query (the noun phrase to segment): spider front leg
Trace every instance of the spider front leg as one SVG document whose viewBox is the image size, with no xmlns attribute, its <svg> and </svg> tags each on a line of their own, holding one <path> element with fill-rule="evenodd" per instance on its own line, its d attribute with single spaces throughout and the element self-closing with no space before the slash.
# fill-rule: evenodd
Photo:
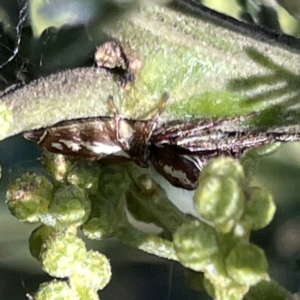
<svg viewBox="0 0 300 300">
<path fill-rule="evenodd" d="M 151 121 L 151 125 L 152 124 L 156 123 L 158 119 L 165 110 L 167 101 L 170 97 L 169 93 L 168 92 L 164 92 L 160 99 L 159 107 L 158 108 L 156 114 L 152 117 Z"/>
<path fill-rule="evenodd" d="M 166 106 L 166 104 L 170 96 L 169 93 L 165 92 L 161 97 L 160 100 L 159 105 L 156 112 L 152 118 L 147 122 L 146 122 L 144 127 L 141 133 L 138 134 L 142 135 L 145 141 L 148 142 L 151 138 L 155 129 L 156 129 L 158 122 L 158 120 L 162 114 L 165 110 Z"/>
<path fill-rule="evenodd" d="M 123 150 L 128 152 L 130 149 L 130 141 L 134 135 L 134 131 L 132 127 L 127 119 L 121 118 L 118 110 L 114 103 L 113 98 L 111 95 L 109 98 L 109 104 L 113 112 L 114 118 L 114 138 L 115 140 L 120 146 Z"/>
</svg>

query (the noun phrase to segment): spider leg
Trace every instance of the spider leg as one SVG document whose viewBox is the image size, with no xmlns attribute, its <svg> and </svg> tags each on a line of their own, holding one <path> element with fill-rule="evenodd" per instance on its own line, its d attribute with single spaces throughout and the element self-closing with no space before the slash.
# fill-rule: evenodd
<svg viewBox="0 0 300 300">
<path fill-rule="evenodd" d="M 166 104 L 170 96 L 169 93 L 165 92 L 162 96 L 160 100 L 159 106 L 157 111 L 153 117 L 151 119 L 147 125 L 147 129 L 146 130 L 148 134 L 147 140 L 149 140 L 151 138 L 152 134 L 155 129 L 157 125 L 157 121 L 162 114 L 165 110 L 166 106 Z"/>
<path fill-rule="evenodd" d="M 129 145 L 130 135 L 131 137 L 133 133 L 132 131 L 132 127 L 127 119 L 122 118 L 113 100 L 113 96 L 109 96 L 109 104 L 113 112 L 114 124 L 114 130 L 113 128 L 114 134 L 114 138 L 121 147 L 123 150 L 128 152 L 130 149 L 130 143 Z"/>
<path fill-rule="evenodd" d="M 114 122 L 115 128 L 114 132 L 115 136 L 114 138 L 118 141 L 122 140 L 120 138 L 119 128 L 120 118 L 121 120 L 119 112 L 115 104 L 112 96 L 109 96 L 109 104 L 111 109 L 113 113 Z"/>
</svg>

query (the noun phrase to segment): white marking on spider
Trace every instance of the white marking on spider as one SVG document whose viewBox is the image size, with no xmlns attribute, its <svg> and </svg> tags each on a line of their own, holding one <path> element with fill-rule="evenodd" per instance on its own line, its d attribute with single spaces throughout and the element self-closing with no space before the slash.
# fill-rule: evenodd
<svg viewBox="0 0 300 300">
<path fill-rule="evenodd" d="M 81 145 L 78 143 L 74 143 L 73 141 L 61 139 L 58 141 L 66 145 L 66 147 L 70 149 L 74 152 L 77 152 L 81 149 Z"/>
<path fill-rule="evenodd" d="M 198 170 L 202 171 L 205 165 L 206 164 L 202 162 L 200 158 L 196 157 L 191 156 L 193 157 L 191 157 L 187 155 L 183 155 L 183 157 L 187 160 L 191 161 L 198 169 Z"/>
<path fill-rule="evenodd" d="M 37 142 L 38 144 L 42 143 L 48 133 L 48 130 L 44 130 L 43 134 L 41 136 Z"/>
<path fill-rule="evenodd" d="M 59 143 L 53 142 L 52 144 L 51 142 L 51 147 L 55 149 L 61 150 L 62 151 L 63 150 L 63 146 Z"/>
<path fill-rule="evenodd" d="M 85 147 L 87 149 L 96 154 L 102 154 L 100 153 L 107 154 L 111 154 L 119 152 L 123 151 L 122 150 L 122 148 L 120 146 L 116 145 L 107 145 L 103 143 L 97 142 L 92 143 L 86 142 L 81 142 L 81 145 Z"/>
<path fill-rule="evenodd" d="M 163 167 L 164 171 L 168 174 L 170 174 L 174 177 L 180 180 L 180 182 L 183 182 L 189 185 L 191 185 L 191 183 L 189 179 L 187 178 L 186 173 L 180 170 L 177 170 L 175 169 L 171 166 L 166 165 Z"/>
</svg>

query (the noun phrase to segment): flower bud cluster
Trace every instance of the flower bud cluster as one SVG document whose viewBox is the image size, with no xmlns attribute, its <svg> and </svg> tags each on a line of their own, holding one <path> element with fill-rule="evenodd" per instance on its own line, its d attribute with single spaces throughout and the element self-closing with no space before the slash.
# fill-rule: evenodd
<svg viewBox="0 0 300 300">
<path fill-rule="evenodd" d="M 9 188 L 7 192 L 7 204 L 12 214 L 23 222 L 39 222 L 43 224 L 32 232 L 29 242 L 31 254 L 41 262 L 43 268 L 47 273 L 56 278 L 68 279 L 68 281 L 59 281 L 55 280 L 41 285 L 34 299 L 59 299 L 63 297 L 67 299 L 98 299 L 97 290 L 102 289 L 108 284 L 111 276 L 111 270 L 109 261 L 103 254 L 92 251 L 87 251 L 85 244 L 77 235 L 77 229 L 89 219 L 92 203 L 91 198 L 98 186 L 99 166 L 92 166 L 87 172 L 87 166 L 80 163 L 72 163 L 60 155 L 51 160 L 48 155 L 44 160 L 45 168 L 52 173 L 55 180 L 51 182 L 47 177 L 28 173 L 19 178 Z"/>
<path fill-rule="evenodd" d="M 125 204 L 125 191 L 127 190 L 130 181 L 126 172 L 126 171 L 122 165 L 108 165 L 102 167 L 98 177 L 98 187 L 97 195 L 91 198 L 92 200 L 92 211 L 89 218 L 82 227 L 83 233 L 90 239 L 94 239 L 98 240 L 110 237 L 115 237 L 122 227 L 126 226 L 128 222 L 124 208 Z"/>
<path fill-rule="evenodd" d="M 9 188 L 7 192 L 7 205 L 13 215 L 21 221 L 34 223 L 35 222 L 41 222 L 47 225 L 64 228 L 71 225 L 75 226 L 79 226 L 85 222 L 90 214 L 91 205 L 87 192 L 78 186 L 66 184 L 65 185 L 55 186 L 44 176 L 40 176 L 34 173 L 30 174 L 28 173 L 17 179 Z"/>
<path fill-rule="evenodd" d="M 102 254 L 91 250 L 87 252 L 84 241 L 77 237 L 75 230 L 71 228 L 66 231 L 57 231 L 53 228 L 43 225 L 35 230 L 30 237 L 30 247 L 32 255 L 40 260 L 45 271 L 52 276 L 58 278 L 68 278 L 68 283 L 54 281 L 41 285 L 35 296 L 38 299 L 57 299 L 61 297 L 65 294 L 67 298 L 78 299 L 98 299 L 97 291 L 102 289 L 109 283 L 111 276 L 111 267 L 108 259 Z M 47 293 L 50 293 L 52 298 L 47 298 Z"/>
<path fill-rule="evenodd" d="M 48 155 L 44 160 L 45 167 L 55 179 L 52 183 L 47 177 L 34 174 L 25 174 L 11 185 L 7 193 L 7 204 L 13 215 L 23 222 L 40 222 L 44 224 L 33 232 L 30 238 L 30 253 L 41 262 L 45 271 L 57 278 L 67 278 L 68 281 L 55 281 L 41 285 L 35 299 L 57 299 L 63 295 L 66 299 L 98 299 L 97 290 L 104 288 L 111 278 L 110 263 L 104 255 L 86 250 L 84 242 L 77 235 L 77 230 L 80 225 L 85 235 L 92 239 L 116 236 L 141 249 L 160 256 L 178 260 L 185 266 L 195 272 L 202 272 L 204 276 L 204 286 L 215 299 L 221 300 L 226 299 L 241 300 L 249 288 L 267 277 L 267 261 L 262 250 L 249 242 L 250 232 L 267 226 L 274 216 L 275 208 L 271 195 L 265 189 L 250 186 L 240 163 L 234 159 L 223 157 L 212 160 L 202 172 L 199 179 L 199 185 L 194 195 L 194 207 L 201 217 L 198 219 L 184 214 L 171 204 L 164 190 L 147 175 L 135 170 L 129 173 L 130 165 L 102 165 L 82 161 L 72 162 L 59 155 L 50 160 Z M 138 220 L 155 223 L 173 236 L 173 242 L 156 237 L 151 237 L 133 227 L 127 219 L 127 212 L 131 212 Z"/>
<path fill-rule="evenodd" d="M 184 223 L 174 234 L 174 245 L 178 258 L 183 265 L 195 271 L 204 272 L 207 288 L 216 299 L 242 299 L 249 288 L 267 277 L 267 261 L 263 250 L 249 242 L 250 231 L 262 228 L 269 224 L 275 213 L 275 206 L 271 195 L 263 188 L 249 186 L 244 174 L 243 169 L 239 162 L 231 158 L 221 157 L 211 161 L 201 173 L 198 186 L 194 198 L 194 206 L 204 221 L 196 220 Z"/>
</svg>

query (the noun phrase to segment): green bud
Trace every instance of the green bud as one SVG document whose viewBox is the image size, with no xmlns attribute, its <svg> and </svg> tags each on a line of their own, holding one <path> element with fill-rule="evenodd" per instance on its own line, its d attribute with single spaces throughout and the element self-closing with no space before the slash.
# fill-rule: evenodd
<svg viewBox="0 0 300 300">
<path fill-rule="evenodd" d="M 244 204 L 244 195 L 239 183 L 230 177 L 211 175 L 202 179 L 194 195 L 194 201 L 195 207 L 201 216 L 208 221 L 214 223 L 217 228 L 222 232 L 229 232 L 233 227 L 236 221 L 239 220 L 243 212 Z"/>
<path fill-rule="evenodd" d="M 133 180 L 126 194 L 126 201 L 128 210 L 136 220 L 148 223 L 152 223 L 170 232 L 174 232 L 182 223 L 182 222 L 188 218 L 169 200 L 165 191 L 162 187 L 153 180 L 149 174 L 140 172 L 139 171 L 135 174 L 133 173 L 131 177 Z M 136 169 L 131 168 L 131 172 Z"/>
<path fill-rule="evenodd" d="M 282 286 L 278 283 L 268 278 L 266 278 L 255 285 L 251 287 L 251 288 L 246 298 L 248 299 L 257 300 L 255 299 L 262 300 L 269 300 L 267 299 L 276 300 L 298 300 L 299 298 L 299 293 L 292 294 Z"/>
<path fill-rule="evenodd" d="M 93 290 L 89 287 L 81 285 L 75 285 L 77 286 L 72 286 L 73 289 L 76 290 L 78 295 L 76 299 L 81 300 L 87 300 L 85 299 L 92 300 L 98 300 L 100 299 L 96 290 Z"/>
<path fill-rule="evenodd" d="M 116 228 L 123 222 L 124 218 L 127 220 L 123 207 L 123 204 L 120 205 L 118 201 L 113 201 L 113 199 L 105 199 L 100 195 L 95 196 L 91 196 L 92 206 L 92 210 L 91 214 L 89 218 L 83 225 L 81 229 L 86 236 L 91 239 L 95 239 L 99 240 L 105 237 L 109 237 L 114 236 Z"/>
<path fill-rule="evenodd" d="M 80 188 L 88 190 L 88 192 L 92 194 L 96 194 L 98 189 L 98 181 L 100 170 L 99 165 L 93 162 L 85 160 L 77 162 L 76 163 L 72 165 L 69 171 L 67 178 L 67 180 L 70 184 L 79 186 Z"/>
<path fill-rule="evenodd" d="M 105 237 L 109 237 L 112 235 L 115 228 L 109 223 L 107 219 L 104 219 L 100 217 L 93 217 L 83 224 L 82 229 L 83 232 L 85 236 L 86 236 L 90 239 L 100 240 Z"/>
<path fill-rule="evenodd" d="M 71 288 L 67 282 L 63 281 L 61 281 L 53 280 L 53 281 L 41 284 L 37 292 L 34 296 L 34 300 L 72 300 L 79 299 L 77 291 Z"/>
<path fill-rule="evenodd" d="M 10 186 L 7 192 L 6 200 L 8 207 L 13 215 L 21 221 L 26 222 L 35 222 L 39 221 L 41 214 L 47 214 L 49 204 L 52 200 L 53 188 L 52 184 L 46 177 L 28 173 L 17 179 L 14 184 Z"/>
<path fill-rule="evenodd" d="M 93 290 L 97 290 L 102 289 L 108 284 L 111 278 L 111 267 L 109 261 L 106 256 L 98 252 L 92 251 L 88 251 L 82 269 L 79 273 L 73 274 L 70 278 L 70 283 L 75 286 L 75 285 L 79 285 L 87 287 Z"/>
<path fill-rule="evenodd" d="M 69 169 L 71 165 L 71 161 L 65 156 L 61 154 L 54 154 L 47 151 L 44 151 L 43 158 L 43 163 L 46 170 L 47 171 L 51 174 L 52 174 L 55 180 L 60 181 L 66 179 Z"/>
<path fill-rule="evenodd" d="M 181 263 L 185 266 L 193 270 L 198 271 L 202 271 L 213 261 L 219 250 L 216 238 L 216 232 L 213 228 L 206 224 L 198 221 L 188 223 L 184 223 L 181 227 L 178 228 L 173 237 L 174 246 L 178 257 Z"/>
<path fill-rule="evenodd" d="M 77 273 L 81 273 L 82 265 L 86 258 L 86 252 L 85 243 L 73 233 L 68 232 L 57 232 L 56 234 L 50 235 L 43 245 L 40 252 L 40 261 L 42 262 L 44 270 L 52 276 L 59 278 L 69 277 L 73 274 Z"/>
<path fill-rule="evenodd" d="M 30 252 L 32 256 L 38 259 L 39 259 L 40 253 L 41 248 L 44 243 L 49 236 L 55 232 L 55 231 L 54 227 L 53 227 L 42 225 L 33 231 L 30 236 L 29 241 Z"/>
<path fill-rule="evenodd" d="M 239 300 L 244 299 L 243 295 L 244 296 L 250 288 L 246 285 L 242 285 L 236 282 L 228 276 L 226 269 L 225 262 L 223 257 L 224 251 L 221 256 L 219 255 L 213 262 L 205 271 L 204 274 L 205 278 L 204 283 L 205 288 L 209 295 L 214 299 L 221 299 L 228 300 L 226 299 L 235 300 Z"/>
<path fill-rule="evenodd" d="M 243 169 L 243 168 L 239 161 L 234 159 L 230 157 L 225 157 L 221 156 L 210 161 L 200 174 L 200 181 L 208 176 L 212 176 L 210 175 L 216 176 L 218 175 L 223 177 L 230 178 L 236 181 L 240 184 L 244 183 L 245 177 Z"/>
<path fill-rule="evenodd" d="M 228 275 L 239 284 L 248 286 L 255 285 L 265 277 L 268 268 L 268 264 L 263 250 L 252 244 L 244 244 L 240 243 L 235 246 L 230 252 L 228 256 L 226 257 L 225 262 Z"/>
<path fill-rule="evenodd" d="M 141 174 L 137 179 L 137 181 L 138 187 L 143 194 L 149 197 L 157 195 L 159 195 L 161 187 L 153 180 L 149 174 Z"/>
<path fill-rule="evenodd" d="M 168 198 L 165 190 L 150 177 L 149 174 L 138 174 L 132 174 L 133 181 L 126 194 L 126 199 L 128 211 L 130 212 L 135 219 L 143 222 L 152 223 L 170 232 L 174 232 L 183 222 L 188 219 L 188 216 L 184 215 Z"/>
<path fill-rule="evenodd" d="M 63 226 L 70 225 L 76 225 L 78 226 L 84 223 L 88 218 L 90 214 L 91 210 L 91 203 L 85 191 L 77 186 L 71 185 L 60 188 L 56 191 L 54 195 L 53 200 L 49 208 L 49 213 L 51 213 L 56 220 Z"/>
<path fill-rule="evenodd" d="M 251 187 L 249 190 L 250 200 L 246 202 L 245 212 L 242 218 L 252 229 L 257 230 L 263 228 L 269 224 L 272 220 L 276 211 L 276 207 L 271 194 L 265 189 L 258 187 Z"/>
<path fill-rule="evenodd" d="M 119 165 L 107 165 L 109 166 L 102 167 L 101 170 L 99 178 L 99 191 L 104 198 L 107 199 L 119 199 L 122 192 L 123 191 L 128 187 L 130 181 L 127 174 L 126 170 L 123 166 Z"/>
</svg>

